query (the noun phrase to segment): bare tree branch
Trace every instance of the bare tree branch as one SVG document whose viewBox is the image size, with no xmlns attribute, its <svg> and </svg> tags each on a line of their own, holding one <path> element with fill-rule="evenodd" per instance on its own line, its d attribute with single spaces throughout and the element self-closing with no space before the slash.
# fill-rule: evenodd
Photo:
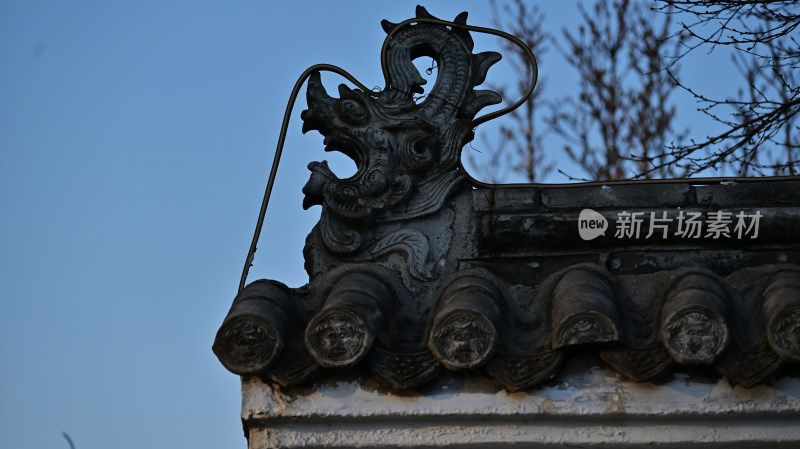
<svg viewBox="0 0 800 449">
<path fill-rule="evenodd" d="M 490 157 L 488 163 L 479 164 L 471 153 L 466 156 L 471 165 L 477 168 L 480 177 L 492 182 L 499 182 L 503 176 L 501 172 L 505 167 L 530 182 L 538 181 L 554 168 L 545 156 L 542 143 L 544 135 L 536 112 L 542 110 L 543 103 L 541 93 L 546 82 L 545 77 L 540 77 L 536 88 L 527 102 L 522 106 L 508 115 L 514 125 L 500 125 L 500 140 L 492 142 L 485 138 L 482 142 L 483 147 L 490 148 Z M 548 51 L 547 43 L 551 37 L 541 28 L 545 17 L 535 5 L 529 5 L 521 0 L 516 0 L 510 4 L 504 4 L 499 11 L 496 1 L 491 1 L 494 14 L 493 25 L 520 37 L 539 60 Z M 509 60 L 518 82 L 512 86 L 490 85 L 492 89 L 500 93 L 506 104 L 510 104 L 522 95 L 528 89 L 529 70 L 527 58 L 512 42 L 503 41 L 502 47 Z M 506 17 L 508 21 L 503 21 L 500 17 Z"/>
<path fill-rule="evenodd" d="M 692 22 L 683 22 L 677 35 L 689 36 L 686 46 L 671 59 L 672 65 L 696 49 L 705 48 L 710 52 L 723 45 L 735 51 L 734 62 L 745 80 L 746 88 L 739 91 L 737 98 L 710 98 L 679 82 L 677 75 L 671 74 L 676 83 L 692 95 L 702 106 L 699 110 L 728 129 L 720 133 L 683 145 L 672 145 L 667 148 L 665 164 L 685 166 L 689 175 L 731 167 L 737 175 L 793 175 L 799 172 L 797 162 L 799 158 L 797 117 L 800 110 L 800 81 L 794 71 L 800 66 L 800 47 L 797 40 L 798 27 L 800 23 L 800 3 L 793 1 L 765 0 L 737 1 L 658 0 L 661 5 L 657 10 L 692 18 Z"/>
<path fill-rule="evenodd" d="M 642 4 L 625 0 L 602 0 L 595 3 L 590 12 L 581 7 L 582 22 L 575 31 L 564 29 L 564 38 L 568 45 L 562 52 L 567 60 L 579 73 L 580 85 L 577 97 L 567 97 L 550 113 L 549 122 L 555 132 L 567 142 L 563 150 L 586 174 L 586 180 L 613 180 L 646 177 L 673 177 L 685 175 L 685 169 L 664 162 L 663 148 L 669 140 L 681 139 L 682 135 L 674 132 L 672 123 L 676 113 L 675 107 L 669 104 L 670 95 L 676 87 L 668 73 L 661 69 L 664 54 L 679 49 L 680 39 L 669 41 L 671 20 L 669 16 L 661 20 Z M 572 174 L 569 179 L 581 179 Z"/>
</svg>

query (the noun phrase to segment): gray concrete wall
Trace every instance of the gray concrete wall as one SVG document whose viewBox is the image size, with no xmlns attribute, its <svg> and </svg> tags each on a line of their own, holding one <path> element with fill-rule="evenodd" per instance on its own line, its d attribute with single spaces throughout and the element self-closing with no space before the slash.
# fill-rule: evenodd
<svg viewBox="0 0 800 449">
<path fill-rule="evenodd" d="M 488 448 L 613 447 L 625 448 L 654 447 L 753 448 L 800 447 L 800 372 L 786 372 L 770 384 L 747 389 L 730 385 L 728 381 L 710 373 L 707 377 L 676 372 L 662 383 L 636 383 L 624 380 L 597 360 L 575 359 L 568 362 L 560 375 L 532 391 L 511 393 L 499 388 L 495 382 L 483 376 L 445 375 L 415 391 L 393 392 L 368 374 L 343 373 L 342 378 L 328 377 L 306 388 L 282 389 L 255 378 L 244 378 L 242 415 L 251 449 L 281 448 L 452 447 Z"/>
</svg>

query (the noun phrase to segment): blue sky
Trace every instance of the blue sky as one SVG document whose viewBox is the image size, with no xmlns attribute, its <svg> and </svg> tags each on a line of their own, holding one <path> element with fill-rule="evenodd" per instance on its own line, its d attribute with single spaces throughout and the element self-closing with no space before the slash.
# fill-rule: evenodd
<svg viewBox="0 0 800 449">
<path fill-rule="evenodd" d="M 216 331 L 231 304 L 253 229 L 286 102 L 297 76 L 310 65 L 325 62 L 343 66 L 368 86 L 382 86 L 378 56 L 384 34 L 379 24 L 383 17 L 397 22 L 413 16 L 415 2 L 233 2 L 179 1 L 171 2 L 21 1 L 0 2 L 0 357 L 0 448 L 69 448 L 60 432 L 68 431 L 78 448 L 245 447 L 239 416 L 239 380 L 220 365 L 210 349 Z M 303 211 L 301 191 L 309 161 L 334 158 L 334 170 L 341 174 L 352 167 L 340 157 L 324 154 L 319 134 L 301 135 L 299 113 L 306 106 L 301 99 L 296 108 L 251 280 L 265 276 L 297 287 L 306 282 L 301 253 L 304 240 L 320 211 Z M 488 2 L 428 1 L 429 11 L 448 20 L 464 9 L 470 11 L 469 24 L 491 26 Z M 575 88 L 575 81 L 551 49 L 540 68 L 555 96 Z M 574 1 L 541 2 L 552 34 L 578 17 Z M 724 89 L 725 84 L 707 66 L 690 75 L 694 81 Z M 498 49 L 494 39 L 477 39 L 477 51 Z M 328 75 L 325 83 L 334 86 L 340 81 Z"/>
</svg>

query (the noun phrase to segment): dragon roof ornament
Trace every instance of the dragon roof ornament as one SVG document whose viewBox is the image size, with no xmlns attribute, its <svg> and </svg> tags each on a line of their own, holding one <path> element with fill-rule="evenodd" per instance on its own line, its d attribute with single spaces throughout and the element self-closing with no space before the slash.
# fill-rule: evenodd
<svg viewBox="0 0 800 449">
<path fill-rule="evenodd" d="M 530 389 L 556 375 L 565 356 L 594 353 L 625 377 L 638 381 L 662 378 L 678 366 L 710 366 L 736 383 L 749 386 L 765 382 L 800 360 L 800 182 L 796 179 L 731 182 L 717 180 L 546 187 L 535 185 L 489 186 L 473 181 L 460 165 L 460 150 L 472 139 L 475 125 L 499 114 L 476 115 L 485 107 L 502 101 L 496 92 L 477 89 L 501 55 L 494 52 L 475 53 L 464 12 L 452 22 L 440 21 L 418 6 L 417 18 L 397 24 L 381 22 L 388 35 L 382 55 L 387 88 L 380 92 L 340 85 L 337 98 L 325 91 L 317 68 L 308 69 L 307 108 L 302 114 L 304 132 L 316 130 L 324 136 L 325 151 L 340 151 L 354 160 L 358 169 L 352 177 L 340 180 L 323 161 L 309 164 L 311 175 L 304 188 L 303 208 L 321 204 L 321 218 L 309 235 L 303 252 L 310 283 L 297 289 L 272 280 L 258 280 L 241 289 L 219 331 L 213 348 L 222 363 L 235 374 L 261 377 L 285 386 L 298 386 L 329 370 L 366 368 L 393 389 L 414 388 L 436 377 L 444 369 L 485 373 L 510 390 Z M 435 59 L 438 67 L 436 82 L 421 102 L 414 101 L 425 83 L 411 61 L 423 55 Z"/>
<path fill-rule="evenodd" d="M 338 179 L 323 161 L 309 164 L 312 176 L 304 188 L 304 209 L 319 204 L 323 210 L 318 228 L 322 243 L 330 252 L 359 260 L 391 248 L 405 246 L 412 275 L 426 280 L 430 276 L 427 257 L 429 243 L 422 235 L 404 228 L 376 239 L 364 235 L 385 224 L 436 214 L 453 192 L 465 186 L 466 174 L 459 168 L 461 148 L 474 138 L 472 120 L 481 108 L 503 101 L 498 93 L 474 88 L 485 80 L 488 69 L 502 57 L 496 52 L 471 53 L 474 45 L 468 31 L 427 22 L 404 27 L 383 20 L 384 30 L 391 35 L 386 47 L 387 87 L 380 95 L 339 85 L 339 98 L 330 97 L 320 82 L 319 72 L 313 73 L 309 79 L 307 93 L 308 109 L 302 112 L 303 132 L 317 130 L 324 136 L 325 151 L 340 151 L 355 160 L 357 173 L 348 179 Z M 437 61 L 438 73 L 435 84 L 421 102 L 414 102 L 414 95 L 423 93 L 424 80 L 411 61 L 427 55 Z M 438 20 L 421 7 L 417 8 L 417 19 Z M 466 12 L 454 19 L 455 24 L 466 24 Z M 310 274 L 318 272 L 311 257 Z"/>
</svg>

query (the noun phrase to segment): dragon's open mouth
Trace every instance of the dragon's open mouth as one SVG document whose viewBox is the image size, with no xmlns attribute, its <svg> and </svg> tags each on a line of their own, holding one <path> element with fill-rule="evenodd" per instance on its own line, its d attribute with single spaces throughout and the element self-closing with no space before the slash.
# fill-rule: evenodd
<svg viewBox="0 0 800 449">
<path fill-rule="evenodd" d="M 303 190 L 305 197 L 303 201 L 303 208 L 307 209 L 315 205 L 324 205 L 332 212 L 341 217 L 353 220 L 360 220 L 369 214 L 369 206 L 360 195 L 361 179 L 366 171 L 366 164 L 364 164 L 364 150 L 360 145 L 347 138 L 330 136 L 325 138 L 324 143 L 326 152 L 337 151 L 353 159 L 357 167 L 356 173 L 349 177 L 343 179 L 338 177 L 329 167 L 327 161 L 313 162 L 308 165 L 311 175 Z"/>
<path fill-rule="evenodd" d="M 356 172 L 352 175 L 346 178 L 341 178 L 337 177 L 331 172 L 335 181 L 340 182 L 354 182 L 362 175 L 365 169 L 366 151 L 357 143 L 348 138 L 336 136 L 327 136 L 323 142 L 324 146 L 324 151 L 329 152 L 338 152 L 343 154 L 353 160 L 356 166 Z"/>
</svg>

